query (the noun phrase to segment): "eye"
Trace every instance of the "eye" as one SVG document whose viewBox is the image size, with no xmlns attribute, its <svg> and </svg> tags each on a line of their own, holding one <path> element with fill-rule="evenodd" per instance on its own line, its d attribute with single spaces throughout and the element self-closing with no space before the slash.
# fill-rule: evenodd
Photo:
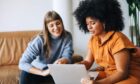
<svg viewBox="0 0 140 84">
<path fill-rule="evenodd" d="M 88 22 L 90 23 L 86 23 L 87 26 L 92 25 L 93 25 L 97 22 L 93 21 Z"/>
<path fill-rule="evenodd" d="M 55 25 L 52 24 L 48 24 L 48 27 L 51 28 Z"/>
<path fill-rule="evenodd" d="M 61 23 L 62 22 L 58 21 L 57 20 L 56 25 L 60 25 Z"/>
<path fill-rule="evenodd" d="M 97 22 L 94 21 L 92 21 L 91 24 L 93 25 Z"/>
</svg>

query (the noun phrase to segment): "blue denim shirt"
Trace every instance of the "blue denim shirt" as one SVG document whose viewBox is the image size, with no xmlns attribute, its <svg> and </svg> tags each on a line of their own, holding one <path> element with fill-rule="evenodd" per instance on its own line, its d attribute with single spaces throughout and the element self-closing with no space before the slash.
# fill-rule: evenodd
<svg viewBox="0 0 140 84">
<path fill-rule="evenodd" d="M 35 67 L 42 70 L 47 68 L 47 64 L 50 64 L 55 63 L 53 62 L 60 58 L 67 58 L 70 62 L 71 60 L 71 58 L 73 54 L 73 46 L 72 37 L 70 33 L 69 32 L 65 32 L 67 33 L 63 36 L 56 38 L 55 38 L 52 36 L 50 40 L 51 40 L 51 56 L 48 58 L 46 58 L 44 54 L 43 43 L 43 37 L 40 35 L 39 35 L 33 39 L 33 40 L 29 42 L 27 47 L 23 54 L 22 55 L 22 56 L 19 62 L 19 67 L 20 69 L 25 71 L 28 72 L 30 71 L 28 70 L 32 67 Z"/>
</svg>

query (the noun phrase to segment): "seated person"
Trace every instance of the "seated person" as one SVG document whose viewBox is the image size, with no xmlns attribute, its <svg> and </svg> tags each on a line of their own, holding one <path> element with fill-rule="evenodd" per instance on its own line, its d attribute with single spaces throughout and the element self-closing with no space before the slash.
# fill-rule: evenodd
<svg viewBox="0 0 140 84">
<path fill-rule="evenodd" d="M 71 60 L 73 53 L 73 49 L 72 38 L 71 34 L 64 29 L 64 26 L 61 18 L 59 14 L 54 11 L 50 11 L 45 15 L 44 22 L 44 27 L 42 32 L 38 35 L 30 42 L 29 43 L 27 48 L 23 54 L 19 62 L 19 68 L 22 70 L 20 80 L 20 84 L 42 84 L 43 82 L 47 82 L 47 84 L 54 84 L 53 78 L 51 76 L 48 69 L 47 64 L 54 64 L 52 63 L 59 64 L 66 64 L 71 62 Z"/>
<path fill-rule="evenodd" d="M 140 58 L 134 54 L 136 48 L 132 42 L 120 31 L 122 31 L 124 26 L 121 9 L 119 4 L 117 0 L 85 0 L 81 1 L 78 7 L 74 12 L 75 17 L 78 22 L 80 30 L 84 31 L 85 33 L 89 31 L 92 35 L 89 41 L 88 48 L 88 50 L 86 58 L 82 61 L 79 63 L 85 65 L 88 70 L 92 65 L 94 61 L 95 62 L 101 67 L 95 70 L 100 70 L 99 73 L 97 80 L 93 80 L 88 77 L 86 78 L 81 79 L 82 84 L 140 84 L 140 73 L 139 75 L 140 67 L 140 61 L 139 63 Z"/>
</svg>

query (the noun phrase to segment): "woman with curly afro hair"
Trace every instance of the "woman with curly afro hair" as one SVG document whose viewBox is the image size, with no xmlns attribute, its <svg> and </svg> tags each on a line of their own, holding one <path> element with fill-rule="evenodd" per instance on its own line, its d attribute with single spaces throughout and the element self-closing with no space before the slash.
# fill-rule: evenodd
<svg viewBox="0 0 140 84">
<path fill-rule="evenodd" d="M 137 49 L 134 45 L 121 31 L 123 30 L 124 26 L 123 20 L 122 13 L 119 2 L 116 0 L 82 0 L 76 10 L 74 11 L 74 15 L 78 23 L 79 27 L 79 29 L 85 32 L 86 33 L 90 32 L 92 35 L 89 41 L 88 46 L 88 50 L 86 58 L 82 61 L 79 63 L 85 65 L 88 70 L 92 65 L 94 61 L 95 62 L 100 66 L 95 69 L 95 70 L 100 72 L 96 80 L 92 80 L 90 77 L 82 78 L 81 80 L 82 84 L 140 84 L 140 73 L 139 75 L 140 67 L 140 57 L 136 54 Z"/>
</svg>

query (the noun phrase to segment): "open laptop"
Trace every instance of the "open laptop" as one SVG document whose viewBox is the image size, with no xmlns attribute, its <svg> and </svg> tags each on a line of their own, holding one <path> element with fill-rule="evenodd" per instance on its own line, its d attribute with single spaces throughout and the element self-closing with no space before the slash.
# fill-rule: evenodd
<svg viewBox="0 0 140 84">
<path fill-rule="evenodd" d="M 81 78 L 86 77 L 90 75 L 90 76 L 94 77 L 94 79 L 97 77 L 98 73 L 97 72 L 95 73 L 90 73 L 89 75 L 84 65 L 80 64 L 48 64 L 49 70 L 50 70 L 50 74 L 51 74 L 55 82 L 55 84 L 81 84 Z"/>
</svg>

